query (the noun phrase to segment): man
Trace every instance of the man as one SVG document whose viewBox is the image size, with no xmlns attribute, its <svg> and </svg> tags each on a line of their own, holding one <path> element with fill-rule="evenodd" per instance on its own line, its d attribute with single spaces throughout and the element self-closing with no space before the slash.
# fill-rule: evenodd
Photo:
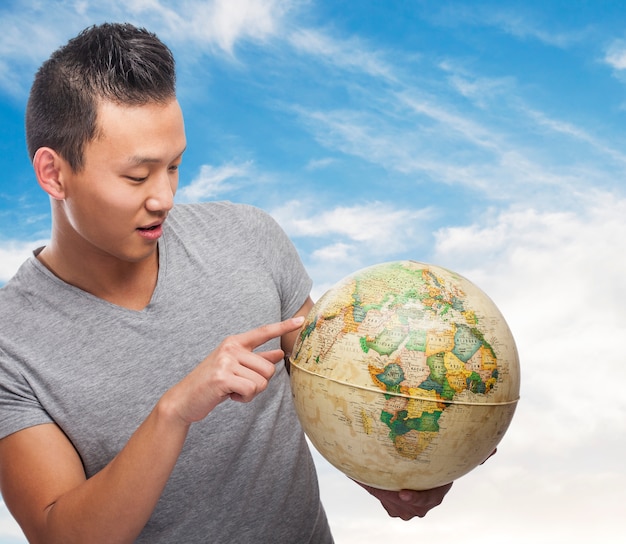
<svg viewBox="0 0 626 544">
<path fill-rule="evenodd" d="M 7 505 L 31 542 L 186 542 L 328 543 L 333 541 L 319 497 L 314 466 L 293 408 L 283 357 L 292 347 L 303 317 L 311 307 L 310 281 L 293 246 L 273 220 L 253 207 L 224 203 L 173 207 L 180 163 L 186 144 L 182 113 L 176 99 L 174 62 L 169 49 L 152 34 L 128 25 L 107 24 L 87 29 L 51 56 L 36 74 L 26 114 L 27 142 L 38 183 L 51 198 L 52 232 L 50 244 L 36 251 L 0 293 L 0 489 Z M 406 519 L 424 514 L 443 499 L 448 487 L 426 492 L 388 492 L 368 488 L 391 514 Z"/>
</svg>

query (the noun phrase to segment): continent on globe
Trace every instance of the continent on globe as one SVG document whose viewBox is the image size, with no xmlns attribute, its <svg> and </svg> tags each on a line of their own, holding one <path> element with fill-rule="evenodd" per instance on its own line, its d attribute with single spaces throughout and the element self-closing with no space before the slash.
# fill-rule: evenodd
<svg viewBox="0 0 626 544">
<path fill-rule="evenodd" d="M 514 339 L 502 315 L 486 294 L 462 276 L 437 266 L 411 261 L 397 261 L 369 267 L 347 277 L 322 296 L 305 319 L 291 359 L 291 381 L 296 410 L 305 431 L 314 445 L 329 462 L 357 481 L 383 489 L 427 489 L 450 482 L 468 472 L 487 458 L 502 438 L 512 418 L 519 395 L 519 362 Z"/>
</svg>

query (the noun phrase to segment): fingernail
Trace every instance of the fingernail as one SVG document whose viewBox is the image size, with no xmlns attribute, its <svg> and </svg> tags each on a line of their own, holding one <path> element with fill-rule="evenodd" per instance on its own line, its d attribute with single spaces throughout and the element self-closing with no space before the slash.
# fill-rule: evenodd
<svg viewBox="0 0 626 544">
<path fill-rule="evenodd" d="M 294 324 L 300 325 L 301 324 L 304 322 L 305 318 L 304 316 L 298 316 L 294 318 L 293 319 Z"/>
</svg>

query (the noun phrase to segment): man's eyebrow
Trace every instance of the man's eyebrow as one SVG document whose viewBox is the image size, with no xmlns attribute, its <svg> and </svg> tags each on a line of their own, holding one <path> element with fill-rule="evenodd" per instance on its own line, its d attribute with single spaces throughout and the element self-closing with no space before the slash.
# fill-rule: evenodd
<svg viewBox="0 0 626 544">
<path fill-rule="evenodd" d="M 133 156 L 129 158 L 128 162 L 133 166 L 138 165 L 149 163 L 157 163 L 161 162 L 159 159 L 155 158 L 140 156 Z"/>
<path fill-rule="evenodd" d="M 154 157 L 136 155 L 129 157 L 128 161 L 130 165 L 134 166 L 138 166 L 144 164 L 153 164 L 162 162 L 161 159 Z M 172 160 L 177 160 L 185 153 L 186 147 L 185 148 Z"/>
</svg>

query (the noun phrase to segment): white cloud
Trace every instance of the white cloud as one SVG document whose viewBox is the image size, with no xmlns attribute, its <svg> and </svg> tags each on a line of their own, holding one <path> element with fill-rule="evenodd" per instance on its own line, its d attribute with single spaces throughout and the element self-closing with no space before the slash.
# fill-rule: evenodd
<svg viewBox="0 0 626 544">
<path fill-rule="evenodd" d="M 540 544 L 566 543 L 573 544 L 584 544 L 601 541 L 616 542 L 615 536 L 623 534 L 625 523 L 620 513 L 623 503 L 623 491 L 626 479 L 623 473 L 602 471 L 594 474 L 581 474 L 573 469 L 570 474 L 545 472 L 542 461 L 544 444 L 538 440 L 534 442 L 535 451 L 519 462 L 512 458 L 510 440 L 506 436 L 497 454 L 484 465 L 457 481 L 441 506 L 429 512 L 425 518 L 408 522 L 387 518 L 379 503 L 323 460 L 316 453 L 315 458 L 319 473 L 323 500 L 337 542 L 343 544 L 374 544 L 387 541 L 399 542 L 419 540 L 426 542 L 452 542 L 462 534 L 463 544 L 526 544 L 531 541 Z M 594 523 L 576 522 L 593 519 Z"/>
<path fill-rule="evenodd" d="M 489 285 L 501 285 L 509 298 L 525 288 L 537 293 L 544 302 L 555 296 L 561 297 L 559 306 L 543 306 L 542 311 L 544 316 L 552 314 L 563 319 L 582 303 L 585 307 L 606 312 L 614 311 L 616 319 L 621 309 L 618 300 L 626 298 L 626 257 L 620 249 L 626 236 L 626 200 L 616 195 L 598 192 L 590 192 L 586 195 L 587 207 L 574 211 L 541 212 L 527 208 L 506 210 L 489 221 L 465 227 L 451 227 L 440 230 L 436 235 L 436 253 L 439 258 L 451 260 L 480 277 L 489 276 Z M 520 301 L 526 300 L 530 304 L 536 302 L 521 296 Z M 610 284 L 612 291 L 606 292 Z"/>
<path fill-rule="evenodd" d="M 617 70 L 626 70 L 626 42 L 623 40 L 616 40 L 611 44 L 607 50 L 605 57 L 605 62 Z"/>
<path fill-rule="evenodd" d="M 20 265 L 31 255 L 33 250 L 47 244 L 49 240 L 40 240 L 27 242 L 14 240 L 0 241 L 0 285 L 9 280 L 17 271 Z"/>
<path fill-rule="evenodd" d="M 43 24 L 34 14 L 30 6 L 25 9 L 6 12 L 0 11 L 0 88 L 10 96 L 19 97 L 27 94 L 34 72 L 40 63 L 64 41 L 63 34 L 57 24 Z M 69 14 L 64 24 L 69 26 L 76 17 Z M 49 17 L 54 18 L 55 9 Z"/>
<path fill-rule="evenodd" d="M 378 87 L 370 92 L 363 88 L 363 101 L 353 103 L 352 109 L 325 110 L 300 107 L 293 108 L 305 128 L 325 147 L 382 167 L 388 171 L 411 177 L 418 182 L 431 182 L 462 186 L 478 192 L 492 200 L 526 202 L 533 206 L 540 190 L 542 203 L 547 206 L 560 206 L 565 201 L 572 202 L 591 185 L 610 187 L 623 177 L 626 164 L 626 157 L 617 144 L 612 144 L 570 121 L 559 119 L 527 106 L 509 82 L 507 94 L 497 91 L 483 99 L 472 97 L 475 103 L 483 104 L 491 99 L 494 112 L 464 108 L 444 97 L 427 93 L 406 81 L 395 87 Z M 496 113 L 501 107 L 507 111 L 506 118 Z M 494 105 L 492 100 L 499 95 L 504 102 Z M 454 92 L 460 92 L 457 82 L 452 82 Z M 479 93 L 480 83 L 470 93 Z"/>
<path fill-rule="evenodd" d="M 451 86 L 462 96 L 467 98 L 479 107 L 483 109 L 489 109 L 493 104 L 493 100 L 512 90 L 513 86 L 513 82 L 511 78 L 497 78 L 475 77 L 456 69 L 452 70 L 450 61 L 440 64 L 440 68 L 452 72 L 448 79 Z"/>
<path fill-rule="evenodd" d="M 18 79 L 12 77 L 11 69 L 8 64 L 8 63 L 0 59 L 0 89 L 1 89 L 10 96 L 17 97 L 25 95 L 27 91 L 26 86 Z"/>
<path fill-rule="evenodd" d="M 317 159 L 313 159 L 308 162 L 305 168 L 311 171 L 323 169 L 328 167 L 335 163 L 336 159 L 328 157 L 327 158 Z"/>
<path fill-rule="evenodd" d="M 380 262 L 397 259 L 399 255 L 414 255 L 432 242 L 426 224 L 432 219 L 433 213 L 429 208 L 419 210 L 398 207 L 382 202 L 371 202 L 346 206 L 326 207 L 319 202 L 308 201 L 291 201 L 269 212 L 293 239 L 314 282 L 313 299 L 317 300 L 324 292 L 343 277 L 361 268 Z"/>
<path fill-rule="evenodd" d="M 572 31 L 559 31 L 554 24 L 545 24 L 535 16 L 537 11 L 514 9 L 492 5 L 486 6 L 482 5 L 457 3 L 448 4 L 444 3 L 439 9 L 431 9 L 423 12 L 423 16 L 444 27 L 465 25 L 495 28 L 504 33 L 522 40 L 535 40 L 547 45 L 560 48 L 566 48 L 579 42 L 585 36 L 586 30 Z"/>
<path fill-rule="evenodd" d="M 396 78 L 392 66 L 386 61 L 382 52 L 375 51 L 368 45 L 358 38 L 340 39 L 334 38 L 322 31 L 311 29 L 300 29 L 289 35 L 289 41 L 297 51 L 322 60 L 328 64 L 348 71 L 366 74 L 373 77 L 393 82 Z"/>
<path fill-rule="evenodd" d="M 411 112 L 419 116 L 423 116 L 437 123 L 437 125 L 445 128 L 447 132 L 457 134 L 467 143 L 477 147 L 492 151 L 499 151 L 501 145 L 498 136 L 481 124 L 471 120 L 468 116 L 455 113 L 449 105 L 443 104 L 438 104 L 426 99 L 412 95 L 412 93 L 401 93 L 397 97 Z"/>
<path fill-rule="evenodd" d="M 62 33 L 30 16 L 40 11 L 37 7 L 28 5 L 8 12 L 4 11 L 0 20 L 0 54 L 5 61 L 9 59 L 19 59 L 34 62 L 49 55 L 60 43 Z M 68 11 L 59 6 L 61 12 L 65 15 L 69 15 Z M 49 17 L 55 17 L 53 12 Z"/>
<path fill-rule="evenodd" d="M 215 40 L 224 51 L 232 52 L 235 42 L 242 38 L 263 39 L 274 34 L 278 21 L 289 7 L 292 2 L 260 0 L 218 0 L 205 13 L 203 20 L 198 20 L 195 28 L 201 32 L 208 27 Z M 195 3 L 200 11 L 202 4 Z"/>
<path fill-rule="evenodd" d="M 514 181 L 523 179 L 524 184 L 537 182 L 540 174 L 534 165 L 516 152 L 498 149 L 503 144 L 488 136 L 487 130 L 477 127 L 473 133 L 471 124 L 439 109 L 443 117 L 437 117 L 437 111 L 431 107 L 412 101 L 408 103 L 413 111 L 407 112 L 403 121 L 365 111 L 308 111 L 300 108 L 299 113 L 304 124 L 312 131 L 319 143 L 335 151 L 339 151 L 380 166 L 392 172 L 414 176 L 418 179 L 450 184 L 459 184 L 479 190 L 490 191 L 493 197 L 502 197 L 515 189 Z M 411 126 L 405 126 L 408 118 Z M 451 144 L 455 151 L 450 153 Z"/>
<path fill-rule="evenodd" d="M 317 142 L 335 153 L 339 152 L 379 166 L 391 172 L 413 177 L 418 182 L 431 182 L 462 186 L 479 192 L 493 200 L 527 202 L 532 205 L 541 191 L 544 206 L 557 206 L 565 200 L 571 203 L 591 185 L 610 186 L 623 177 L 626 158 L 618 145 L 570 121 L 527 105 L 515 78 L 510 76 L 495 78 L 472 74 L 472 68 L 455 59 L 437 60 L 436 67 L 448 74 L 445 86 L 439 72 L 433 75 L 426 65 L 418 77 L 397 67 L 367 42 L 336 39 L 319 31 L 306 30 L 292 34 L 291 41 L 297 51 L 325 60 L 345 75 L 351 94 L 349 106 L 339 109 L 324 109 L 320 107 L 293 106 L 292 110 Z M 526 36 L 546 40 L 551 38 L 521 17 L 501 14 L 489 14 L 487 24 L 498 26 L 519 37 Z M 460 20 L 474 24 L 485 24 L 468 9 L 459 14 Z M 555 45 L 572 43 L 581 36 L 572 34 L 565 37 L 552 36 Z M 357 82 L 354 71 L 377 78 L 372 85 Z"/>
<path fill-rule="evenodd" d="M 129 12 L 149 19 L 151 30 L 178 43 L 194 43 L 202 48 L 219 49 L 233 56 L 236 42 L 246 40 L 264 41 L 274 36 L 278 31 L 283 18 L 294 6 L 294 0 L 215 0 L 211 1 L 189 0 L 178 3 L 147 0 L 134 2 L 129 5 Z"/>
<path fill-rule="evenodd" d="M 503 11 L 493 11 L 490 9 L 481 12 L 485 17 L 483 20 L 487 25 L 496 27 L 506 33 L 521 39 L 533 39 L 545 44 L 561 48 L 565 48 L 581 40 L 581 33 L 567 32 L 559 32 L 552 25 L 544 27 L 538 22 L 518 13 Z"/>
<path fill-rule="evenodd" d="M 626 165 L 626 155 L 621 151 L 602 141 L 582 128 L 569 122 L 557 119 L 551 118 L 546 114 L 526 107 L 525 111 L 528 117 L 534 121 L 539 126 L 547 128 L 554 134 L 563 135 L 586 145 L 592 149 L 622 165 Z"/>
<path fill-rule="evenodd" d="M 199 175 L 188 185 L 180 188 L 177 194 L 177 200 L 183 202 L 195 202 L 209 199 L 236 189 L 237 185 L 232 181 L 238 179 L 250 177 L 252 163 L 246 162 L 241 164 L 227 164 L 216 167 L 208 164 L 202 165 Z"/>
<path fill-rule="evenodd" d="M 424 519 L 408 523 L 384 519 L 380 505 L 362 494 L 354 485 L 321 460 L 317 459 L 324 502 L 338 542 L 368 544 L 391 538 L 397 540 L 419 536 L 424 541 L 452 540 L 461 526 L 475 528 L 463 534 L 463 542 L 478 544 L 567 542 L 581 544 L 603 540 L 612 541 L 626 529 L 626 525 L 620 513 L 626 481 L 621 454 L 626 447 L 626 397 L 621 393 L 626 377 L 622 346 L 624 335 L 623 305 L 626 298 L 626 257 L 621 251 L 626 234 L 626 200 L 621 196 L 597 192 L 589 195 L 586 208 L 576 213 L 567 210 L 550 212 L 512 208 L 466 226 L 438 230 L 433 261 L 465 275 L 480 287 L 496 302 L 510 325 L 519 347 L 522 373 L 522 393 L 516 415 L 494 458 L 456 482 L 443 504 Z M 592 526 L 575 520 L 594 520 Z"/>
<path fill-rule="evenodd" d="M 316 209 L 298 201 L 290 201 L 283 206 L 272 210 L 272 214 L 289 234 L 294 237 L 334 238 L 340 237 L 352 243 L 357 243 L 367 247 L 370 253 L 383 255 L 401 251 L 414 242 L 420 227 L 431 214 L 430 210 L 417 210 L 396 208 L 388 203 L 374 202 L 349 206 L 338 206 L 331 209 Z M 341 253 L 345 255 L 346 247 L 334 243 L 335 250 L 341 247 Z"/>
<path fill-rule="evenodd" d="M 315 250 L 312 254 L 312 258 L 317 261 L 326 262 L 348 261 L 352 259 L 354 255 L 354 247 L 343 242 L 338 242 Z"/>
<path fill-rule="evenodd" d="M 178 45 L 182 49 L 177 56 L 180 62 L 201 52 L 222 52 L 232 57 L 237 43 L 248 40 L 265 41 L 281 33 L 284 18 L 298 4 L 299 0 L 188 0 L 181 2 L 158 0 L 112 0 L 106 3 L 86 2 L 55 2 L 53 10 L 44 2 L 20 3 L 12 5 L 10 10 L 0 8 L 0 55 L 3 69 L 0 73 L 0 88 L 14 96 L 21 96 L 26 93 L 35 70 L 54 50 L 87 26 L 106 21 L 127 22 L 148 28 L 170 45 Z"/>
<path fill-rule="evenodd" d="M 436 235 L 436 260 L 463 274 L 485 290 L 501 309 L 517 340 L 522 366 L 522 398 L 513 427 L 515 452 L 521 461 L 526 455 L 537 456 L 536 446 L 541 443 L 545 470 L 591 476 L 602 471 L 617 470 L 619 461 L 611 458 L 610 448 L 596 448 L 597 443 L 606 440 L 607 428 L 623 450 L 626 445 L 626 400 L 612 384 L 626 383 L 626 371 L 621 355 L 624 334 L 623 303 L 626 298 L 626 257 L 621 250 L 626 234 L 626 200 L 609 194 L 589 195 L 587 208 L 576 213 L 567 211 L 543 213 L 532 210 L 502 212 L 493 222 L 462 227 L 441 229 Z M 561 455 L 568 450 L 572 455 Z"/>
</svg>

